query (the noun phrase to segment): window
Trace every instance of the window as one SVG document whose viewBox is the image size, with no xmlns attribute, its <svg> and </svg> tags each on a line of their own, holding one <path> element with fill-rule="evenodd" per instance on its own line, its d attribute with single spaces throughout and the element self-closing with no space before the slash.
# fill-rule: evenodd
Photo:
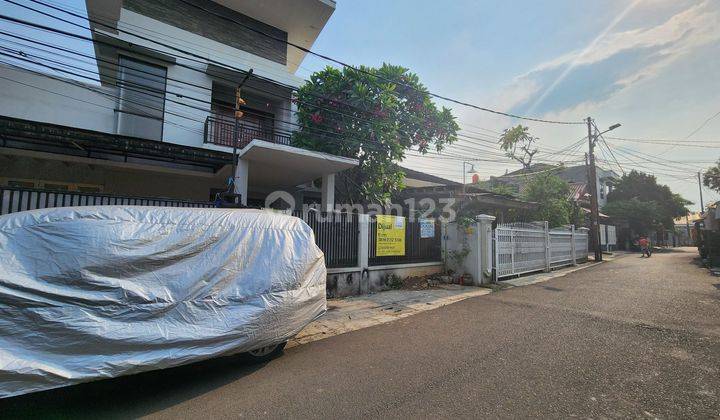
<svg viewBox="0 0 720 420">
<path fill-rule="evenodd" d="M 166 68 L 147 63 L 124 56 L 119 56 L 119 74 L 118 81 L 119 93 L 118 134 L 155 140 L 161 140 L 162 136 L 167 70 Z"/>
</svg>

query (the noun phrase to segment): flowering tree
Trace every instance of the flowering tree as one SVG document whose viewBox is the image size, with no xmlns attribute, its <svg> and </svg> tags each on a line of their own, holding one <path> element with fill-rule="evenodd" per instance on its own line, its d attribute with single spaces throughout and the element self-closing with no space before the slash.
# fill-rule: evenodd
<svg viewBox="0 0 720 420">
<path fill-rule="evenodd" d="M 361 67 L 357 69 L 345 68 L 341 70 L 329 67 L 312 75 L 307 83 L 299 89 L 294 99 L 298 106 L 298 122 L 300 129 L 293 136 L 293 144 L 300 147 L 358 159 L 359 166 L 342 174 L 337 183 L 340 198 L 349 203 L 384 203 L 395 192 L 403 188 L 402 182 L 403 174 L 396 164 L 403 160 L 407 151 L 411 149 L 424 154 L 431 150 L 441 151 L 444 147 L 457 139 L 456 133 L 459 128 L 450 110 L 444 107 L 440 109 L 431 101 L 428 91 L 419 81 L 417 76 L 404 67 L 383 64 L 380 68 Z"/>
<path fill-rule="evenodd" d="M 504 131 L 499 141 L 501 149 L 506 152 L 506 156 L 522 164 L 524 169 L 530 168 L 534 155 L 539 151 L 535 144 L 538 139 L 530 135 L 528 127 L 518 125 Z"/>
</svg>

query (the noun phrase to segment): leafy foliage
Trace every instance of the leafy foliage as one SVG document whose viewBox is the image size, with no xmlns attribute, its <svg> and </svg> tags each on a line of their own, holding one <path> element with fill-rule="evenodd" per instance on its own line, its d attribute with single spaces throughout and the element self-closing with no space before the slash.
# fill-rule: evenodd
<svg viewBox="0 0 720 420">
<path fill-rule="evenodd" d="M 708 187 L 716 191 L 720 192 L 720 160 L 716 165 L 707 169 L 703 175 L 703 184 Z"/>
<path fill-rule="evenodd" d="M 497 194 L 509 196 L 513 196 L 513 197 L 518 195 L 516 189 L 511 186 L 506 184 L 502 184 L 498 183 L 499 184 L 493 185 L 490 189 L 492 192 Z"/>
<path fill-rule="evenodd" d="M 298 106 L 298 122 L 301 129 L 292 135 L 294 144 L 300 147 L 358 159 L 359 165 L 356 169 L 344 172 L 337 184 L 340 198 L 350 203 L 382 203 L 402 187 L 403 173 L 395 164 L 404 158 L 406 151 L 412 148 L 424 154 L 431 150 L 441 151 L 446 146 L 456 141 L 459 127 L 449 109 L 436 107 L 427 90 L 419 81 L 418 76 L 403 67 L 384 64 L 378 68 L 362 67 L 358 70 L 346 67 L 341 70 L 329 67 L 312 75 L 307 83 L 300 88 L 295 99 Z"/>
<path fill-rule="evenodd" d="M 570 188 L 568 183 L 554 174 L 552 170 L 529 175 L 522 196 L 524 200 L 538 203 L 538 208 L 531 217 L 535 220 L 549 221 L 550 228 L 574 223 L 578 225 L 581 218 L 580 209 L 569 200 Z"/>
<path fill-rule="evenodd" d="M 534 156 L 539 150 L 535 146 L 535 142 L 539 139 L 530 135 L 528 127 L 518 125 L 512 128 L 504 130 L 499 142 L 500 147 L 508 157 L 522 164 L 524 169 L 530 168 Z"/>
<path fill-rule="evenodd" d="M 693 203 L 672 192 L 668 186 L 658 184 L 655 176 L 634 170 L 620 178 L 613 190 L 608 196 L 608 203 L 603 207 L 602 211 L 610 216 L 625 220 L 629 223 L 630 228 L 636 233 L 647 234 L 652 230 L 664 227 L 669 229 L 673 227 L 673 219 L 687 214 L 688 210 L 686 206 Z"/>
</svg>

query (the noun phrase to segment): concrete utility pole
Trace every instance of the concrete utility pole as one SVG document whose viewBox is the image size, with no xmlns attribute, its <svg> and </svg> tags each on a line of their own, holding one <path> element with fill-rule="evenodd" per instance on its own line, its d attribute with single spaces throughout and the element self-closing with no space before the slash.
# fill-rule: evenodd
<svg viewBox="0 0 720 420">
<path fill-rule="evenodd" d="M 704 207 L 702 190 L 701 173 L 699 170 L 697 174 L 698 179 L 698 183 L 700 198 L 700 205 L 701 203 L 700 209 L 700 213 L 704 213 Z"/>
<path fill-rule="evenodd" d="M 590 234 L 594 249 L 595 261 L 602 261 L 602 253 L 600 241 L 599 210 L 597 184 L 597 175 L 595 163 L 594 150 L 596 139 L 593 133 L 593 127 L 592 120 L 589 116 L 587 119 L 589 152 L 588 150 L 588 185 L 590 189 L 591 209 L 591 225 Z"/>
</svg>

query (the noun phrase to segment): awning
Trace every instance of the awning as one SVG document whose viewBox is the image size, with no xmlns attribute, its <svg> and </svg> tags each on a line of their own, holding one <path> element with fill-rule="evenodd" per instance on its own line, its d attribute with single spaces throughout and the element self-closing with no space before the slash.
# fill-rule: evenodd
<svg viewBox="0 0 720 420">
<path fill-rule="evenodd" d="M 249 162 L 248 169 L 248 179 L 253 188 L 281 189 L 288 188 L 313 181 L 323 176 L 340 172 L 359 165 L 357 160 L 298 148 L 255 139 L 251 141 L 239 154 L 239 159 Z"/>
</svg>

